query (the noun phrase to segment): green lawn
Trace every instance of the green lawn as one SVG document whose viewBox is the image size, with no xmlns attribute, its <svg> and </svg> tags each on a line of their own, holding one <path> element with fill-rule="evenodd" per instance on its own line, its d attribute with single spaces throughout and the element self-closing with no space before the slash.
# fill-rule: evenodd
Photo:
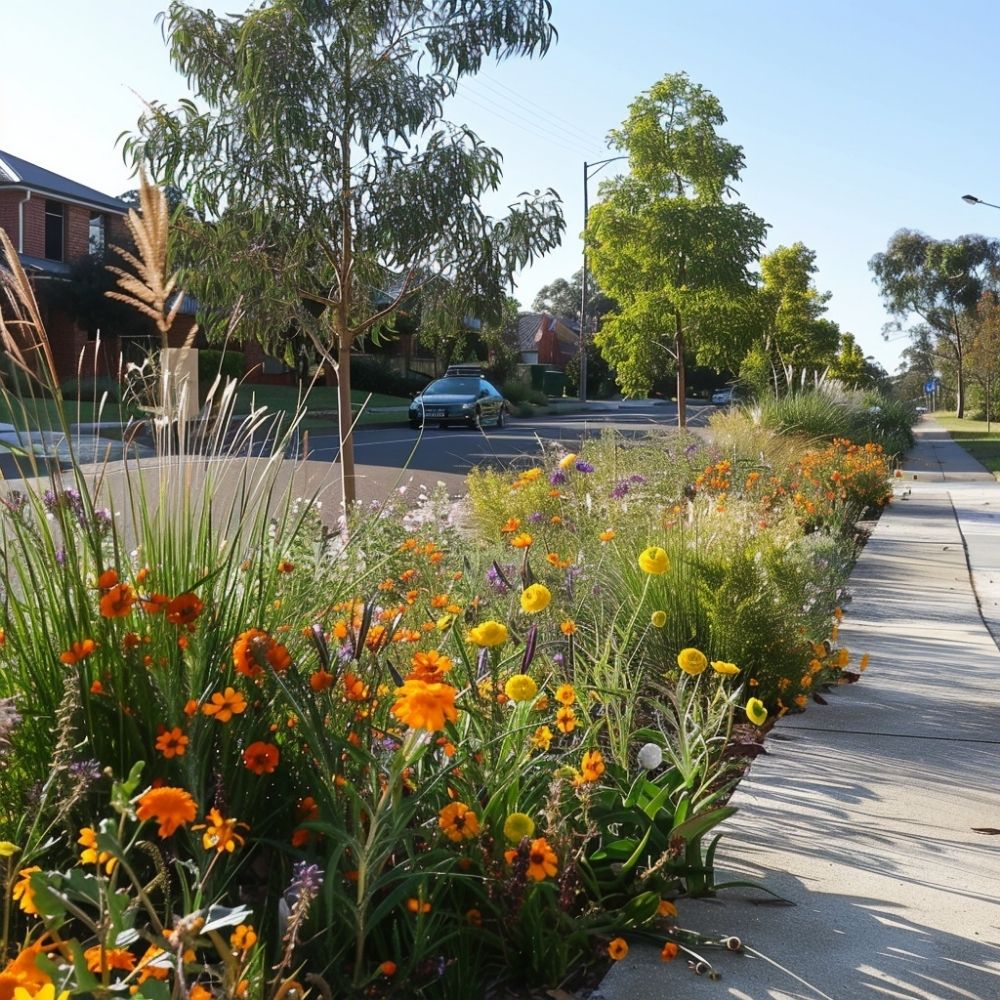
<svg viewBox="0 0 1000 1000">
<path fill-rule="evenodd" d="M 932 417 L 945 428 L 953 439 L 988 469 L 992 473 L 1000 479 L 1000 422 L 993 420 L 987 433 L 987 423 L 981 420 L 959 419 L 948 413 L 936 412 Z"/>
<path fill-rule="evenodd" d="M 57 405 L 53 399 L 17 399 L 0 393 L 0 422 L 24 429 L 60 430 Z M 289 386 L 245 385 L 238 388 L 236 414 L 248 413 L 253 399 L 258 406 L 264 406 L 273 411 L 294 411 L 299 401 L 298 389 Z M 93 423 L 99 420 L 108 423 L 125 423 L 130 416 L 141 416 L 138 410 L 107 401 L 102 408 L 95 402 L 66 400 L 66 416 L 69 423 Z M 311 391 L 306 404 L 309 412 L 302 425 L 304 430 L 336 425 L 337 406 L 336 387 L 318 386 Z M 351 393 L 355 412 L 365 403 L 367 407 L 360 420 L 361 425 L 384 423 L 405 419 L 404 413 L 371 413 L 374 408 L 408 406 L 409 399 L 373 393 L 369 401 L 367 392 L 357 390 Z"/>
</svg>

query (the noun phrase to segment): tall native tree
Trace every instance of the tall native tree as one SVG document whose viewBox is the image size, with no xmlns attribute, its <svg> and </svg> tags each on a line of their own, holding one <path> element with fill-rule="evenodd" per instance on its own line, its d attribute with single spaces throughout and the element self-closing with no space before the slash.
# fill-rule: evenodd
<svg viewBox="0 0 1000 1000">
<path fill-rule="evenodd" d="M 977 306 L 993 272 L 1000 266 L 1000 241 L 977 235 L 965 235 L 952 240 L 936 240 L 918 231 L 900 230 L 890 239 L 886 252 L 876 255 L 868 262 L 887 308 L 897 318 L 896 327 L 912 316 L 919 317 L 923 324 L 933 332 L 936 352 L 952 364 L 955 374 L 956 417 L 963 418 L 965 410 L 966 384 L 966 356 L 969 339 L 974 329 Z"/>
<path fill-rule="evenodd" d="M 699 363 L 734 367 L 747 350 L 753 285 L 749 268 L 759 255 L 768 226 L 742 203 L 729 200 L 744 164 L 742 148 L 725 140 L 715 131 L 726 121 L 720 103 L 711 93 L 680 73 L 666 76 L 631 104 L 626 122 L 609 136 L 612 147 L 628 152 L 630 174 L 603 182 L 599 202 L 590 210 L 585 236 L 595 276 L 603 291 L 618 302 L 618 310 L 608 315 L 596 339 L 604 356 L 616 370 L 620 386 L 630 394 L 647 393 L 656 374 L 673 364 L 676 368 L 679 425 L 685 425 L 685 350 L 693 346 Z"/>
<path fill-rule="evenodd" d="M 184 189 L 198 219 L 179 219 L 179 249 L 186 288 L 218 314 L 239 302 L 247 318 L 243 332 L 267 345 L 291 327 L 303 330 L 337 378 L 340 413 L 341 463 L 345 502 L 355 499 L 353 446 L 351 440 L 350 351 L 356 339 L 377 329 L 415 292 L 428 283 L 447 280 L 453 294 L 436 298 L 457 313 L 487 317 L 500 311 L 513 274 L 559 242 L 565 224 L 554 192 L 521 196 L 502 219 L 486 216 L 479 202 L 501 184 L 500 154 L 467 128 L 444 120 L 443 105 L 463 77 L 478 71 L 484 59 L 544 54 L 554 38 L 549 0 L 264 0 L 242 14 L 221 15 L 174 0 L 163 18 L 171 59 L 196 95 L 173 108 L 153 102 L 124 146 L 135 165 L 145 165 L 157 180 Z M 376 292 L 388 286 L 394 291 L 387 303 Z"/>
<path fill-rule="evenodd" d="M 800 242 L 788 246 L 782 246 L 761 258 L 761 286 L 759 294 L 765 353 L 787 372 L 797 369 L 824 369 L 835 359 L 841 337 L 839 326 L 823 316 L 832 293 L 817 290 L 814 279 L 817 272 L 815 252 Z"/>
</svg>

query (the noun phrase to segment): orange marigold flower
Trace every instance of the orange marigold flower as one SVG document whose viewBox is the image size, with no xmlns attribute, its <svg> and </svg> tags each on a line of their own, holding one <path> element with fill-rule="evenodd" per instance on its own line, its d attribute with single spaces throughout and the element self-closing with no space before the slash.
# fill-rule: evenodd
<svg viewBox="0 0 1000 1000">
<path fill-rule="evenodd" d="M 556 725 L 560 732 L 565 734 L 572 733 L 576 726 L 576 716 L 574 711 L 570 706 L 565 706 L 556 711 Z"/>
<path fill-rule="evenodd" d="M 74 665 L 89 656 L 96 648 L 96 642 L 92 639 L 89 638 L 73 642 L 69 650 L 65 651 L 60 654 L 60 661 L 67 665 Z"/>
<path fill-rule="evenodd" d="M 535 838 L 531 843 L 529 851 L 527 875 L 535 881 L 541 881 L 548 877 L 554 877 L 558 871 L 557 856 L 548 843 L 546 838 Z"/>
<path fill-rule="evenodd" d="M 178 726 L 161 733 L 156 740 L 155 747 L 167 760 L 177 756 L 181 756 L 185 754 L 189 739 Z"/>
<path fill-rule="evenodd" d="M 226 852 L 233 853 L 237 848 L 241 848 L 245 842 L 245 837 L 238 832 L 239 828 L 249 829 L 248 824 L 239 821 L 234 818 L 224 818 L 216 808 L 212 808 L 206 815 L 206 823 L 193 826 L 192 830 L 204 830 L 202 837 L 202 843 L 205 850 L 215 849 L 219 854 Z"/>
<path fill-rule="evenodd" d="M 412 679 L 419 679 L 429 682 L 440 682 L 452 668 L 453 664 L 450 658 L 436 650 L 415 652 L 411 660 L 412 672 L 407 676 Z"/>
<path fill-rule="evenodd" d="M 329 689 L 335 682 L 335 676 L 331 673 L 323 669 L 319 669 L 311 674 L 309 680 L 310 687 L 313 691 L 320 692 Z"/>
<path fill-rule="evenodd" d="M 575 688 L 570 684 L 562 684 L 556 689 L 555 698 L 561 705 L 568 706 L 574 704 L 576 697 Z"/>
<path fill-rule="evenodd" d="M 244 696 L 232 687 L 226 687 L 223 693 L 216 692 L 211 695 L 210 703 L 206 703 L 201 707 L 204 715 L 214 717 L 219 723 L 228 723 L 234 715 L 243 713 L 247 706 Z"/>
<path fill-rule="evenodd" d="M 144 821 L 152 819 L 159 823 L 159 837 L 164 838 L 170 836 L 180 827 L 192 821 L 196 817 L 197 807 L 191 795 L 184 789 L 167 786 L 149 789 L 140 796 L 136 813 L 139 819 Z"/>
<path fill-rule="evenodd" d="M 584 783 L 597 781 L 605 770 L 605 765 L 602 754 L 597 750 L 584 752 L 581 764 L 581 776 Z"/>
<path fill-rule="evenodd" d="M 263 668 L 259 660 L 263 659 L 277 672 L 282 672 L 290 666 L 291 659 L 286 647 L 273 639 L 267 632 L 254 628 L 241 633 L 233 643 L 233 663 L 237 672 L 249 677 L 257 677 L 263 673 Z"/>
<path fill-rule="evenodd" d="M 674 942 L 668 941 L 663 946 L 660 953 L 662 961 L 669 962 L 675 959 L 679 953 L 679 946 Z"/>
<path fill-rule="evenodd" d="M 432 732 L 443 730 L 446 720 L 453 722 L 457 721 L 458 713 L 454 703 L 457 692 L 455 688 L 440 682 L 429 683 L 420 679 L 406 679 L 402 687 L 397 689 L 396 700 L 391 709 L 392 714 L 402 722 L 412 728 L 424 729 Z"/>
<path fill-rule="evenodd" d="M 173 624 L 182 626 L 192 624 L 204 608 L 204 604 L 195 594 L 189 592 L 176 596 L 166 605 L 165 614 L 168 621 Z"/>
<path fill-rule="evenodd" d="M 665 899 L 661 899 L 658 905 L 657 915 L 662 918 L 676 918 L 678 915 L 677 907 L 672 901 Z"/>
<path fill-rule="evenodd" d="M 511 539 L 511 545 L 516 548 L 525 549 L 531 546 L 533 542 L 533 538 L 528 532 L 523 532 L 516 535 Z"/>
<path fill-rule="evenodd" d="M 627 956 L 629 949 L 628 943 L 622 937 L 616 937 L 609 942 L 607 950 L 610 958 L 615 961 L 619 961 Z"/>
<path fill-rule="evenodd" d="M 344 696 L 346 700 L 359 702 L 368 700 L 371 688 L 350 672 L 345 672 L 342 679 L 344 690 Z"/>
<path fill-rule="evenodd" d="M 88 970 L 94 973 L 103 974 L 113 970 L 131 972 L 135 967 L 136 958 L 128 949 L 112 948 L 106 948 L 99 944 L 86 949 L 83 954 Z"/>
<path fill-rule="evenodd" d="M 210 990 L 200 984 L 196 983 L 190 989 L 188 993 L 187 1000 L 213 1000 L 213 996 Z"/>
<path fill-rule="evenodd" d="M 279 750 L 275 745 L 260 741 L 256 741 L 248 746 L 242 755 L 246 768 L 258 775 L 269 774 L 274 772 L 278 765 L 280 757 Z"/>
<path fill-rule="evenodd" d="M 138 982 L 142 983 L 152 979 L 165 982 L 172 966 L 173 956 L 158 946 L 150 944 L 140 958 L 136 970 L 139 974 Z"/>
<path fill-rule="evenodd" d="M 613 530 L 607 529 L 609 530 L 602 531 L 598 536 L 599 540 L 604 543 L 612 541 L 615 538 L 616 534 Z"/>
<path fill-rule="evenodd" d="M 560 630 L 564 635 L 569 636 L 575 634 L 577 630 L 576 623 L 571 619 L 565 619 L 560 624 Z"/>
<path fill-rule="evenodd" d="M 406 901 L 406 908 L 410 913 L 419 914 L 425 914 L 431 912 L 431 903 L 412 897 Z"/>
<path fill-rule="evenodd" d="M 516 533 L 520 527 L 522 522 L 519 518 L 514 517 L 510 517 L 501 528 L 501 533 Z"/>
<path fill-rule="evenodd" d="M 126 584 L 117 584 L 107 591 L 100 599 L 100 614 L 106 618 L 118 618 L 127 616 L 130 612 L 136 598 L 130 586 Z"/>
<path fill-rule="evenodd" d="M 480 833 L 480 825 L 478 817 L 464 802 L 452 802 L 442 808 L 439 812 L 439 824 L 446 837 L 455 843 L 474 838 Z"/>
<path fill-rule="evenodd" d="M 119 584 L 119 579 L 116 569 L 105 569 L 97 578 L 97 589 L 104 591 L 109 590 Z"/>
<path fill-rule="evenodd" d="M 170 603 L 170 598 L 166 595 L 158 592 L 150 594 L 148 597 L 141 598 L 141 605 L 144 611 L 148 614 L 157 614 L 163 612 Z"/>
</svg>

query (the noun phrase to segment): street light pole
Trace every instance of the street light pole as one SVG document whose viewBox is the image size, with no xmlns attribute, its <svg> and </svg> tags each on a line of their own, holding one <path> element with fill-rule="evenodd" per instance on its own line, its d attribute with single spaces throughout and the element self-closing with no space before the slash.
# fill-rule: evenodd
<svg viewBox="0 0 1000 1000">
<path fill-rule="evenodd" d="M 584 404 L 587 400 L 587 325 L 588 291 L 588 261 L 586 231 L 589 209 L 589 179 L 607 164 L 628 158 L 626 154 L 591 163 L 583 162 L 583 200 L 584 214 L 583 259 L 581 290 L 580 326 L 579 342 L 580 358 L 579 371 L 580 375 L 579 398 Z"/>
<path fill-rule="evenodd" d="M 962 200 L 968 204 L 973 205 L 979 204 L 998 209 L 1000 209 L 1000 205 L 998 205 L 984 201 L 976 196 L 970 194 L 962 195 Z"/>
</svg>

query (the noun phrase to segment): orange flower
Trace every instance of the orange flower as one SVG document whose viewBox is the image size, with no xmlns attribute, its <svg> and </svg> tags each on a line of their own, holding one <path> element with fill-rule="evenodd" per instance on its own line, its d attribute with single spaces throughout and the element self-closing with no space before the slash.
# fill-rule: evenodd
<svg viewBox="0 0 1000 1000">
<path fill-rule="evenodd" d="M 196 699 L 189 699 L 185 704 L 183 711 L 186 716 L 190 717 L 197 713 L 198 709 L 198 703 Z"/>
<path fill-rule="evenodd" d="M 663 945 L 661 952 L 661 960 L 665 962 L 673 961 L 679 953 L 679 947 L 675 942 L 669 941 Z"/>
<path fill-rule="evenodd" d="M 286 559 L 279 562 L 277 569 L 278 573 L 284 574 L 288 574 L 294 571 L 295 567 L 291 561 Z"/>
<path fill-rule="evenodd" d="M 249 629 L 238 636 L 233 645 L 233 663 L 237 672 L 249 677 L 258 677 L 264 672 L 259 660 L 264 659 L 276 672 L 282 672 L 290 666 L 291 659 L 286 647 L 276 642 L 268 633 L 258 629 Z"/>
<path fill-rule="evenodd" d="M 379 966 L 379 971 L 384 975 L 388 977 L 394 976 L 397 971 L 397 967 L 396 963 L 390 960 L 384 960 Z"/>
<path fill-rule="evenodd" d="M 260 741 L 249 744 L 243 754 L 243 758 L 246 768 L 258 775 L 269 774 L 274 772 L 278 765 L 280 757 L 279 750 L 275 745 Z"/>
<path fill-rule="evenodd" d="M 576 718 L 574 710 L 567 705 L 557 710 L 556 715 L 556 725 L 560 732 L 567 734 L 573 732 L 576 726 Z"/>
<path fill-rule="evenodd" d="M 309 679 L 309 683 L 312 690 L 318 692 L 329 689 L 335 683 L 335 676 L 331 673 L 323 669 L 319 669 L 311 674 Z"/>
<path fill-rule="evenodd" d="M 570 636 L 576 633 L 577 629 L 576 623 L 571 619 L 564 619 L 560 625 L 560 630 L 565 636 Z"/>
<path fill-rule="evenodd" d="M 164 786 L 146 791 L 140 798 L 136 814 L 140 820 L 154 819 L 159 825 L 159 837 L 164 838 L 170 836 L 180 827 L 192 821 L 196 817 L 197 809 L 195 801 L 187 791 L 176 787 Z"/>
<path fill-rule="evenodd" d="M 676 906 L 672 901 L 665 899 L 661 899 L 658 905 L 657 915 L 662 918 L 675 918 L 679 915 Z"/>
<path fill-rule="evenodd" d="M 101 974 L 114 970 L 130 972 L 134 969 L 136 960 L 134 955 L 126 949 L 112 948 L 105 948 L 101 945 L 95 945 L 84 951 L 83 955 L 89 971 Z"/>
<path fill-rule="evenodd" d="M 157 614 L 163 612 L 170 603 L 170 599 L 165 594 L 159 593 L 153 593 L 146 597 L 141 599 L 141 604 L 144 611 L 148 614 Z"/>
<path fill-rule="evenodd" d="M 439 682 L 429 683 L 419 679 L 407 679 L 396 693 L 397 699 L 390 711 L 404 724 L 414 728 L 424 729 L 432 732 L 443 730 L 446 719 L 454 723 L 459 715 L 454 703 L 457 692 L 455 688 Z"/>
<path fill-rule="evenodd" d="M 226 852 L 232 853 L 245 844 L 245 838 L 238 832 L 238 828 L 249 829 L 248 825 L 233 818 L 224 818 L 214 806 L 206 815 L 206 823 L 194 826 L 192 830 L 204 830 L 202 837 L 202 843 L 205 850 L 215 849 L 219 854 Z"/>
<path fill-rule="evenodd" d="M 512 534 L 517 532 L 521 525 L 521 520 L 515 517 L 510 517 L 501 528 L 501 533 L 508 533 Z"/>
<path fill-rule="evenodd" d="M 581 776 L 584 783 L 597 781 L 604 772 L 605 766 L 602 754 L 597 750 L 585 752 L 582 759 L 581 766 Z"/>
<path fill-rule="evenodd" d="M 406 908 L 410 913 L 419 914 L 425 914 L 431 911 L 431 903 L 410 897 L 406 902 Z"/>
<path fill-rule="evenodd" d="M 107 591 L 100 599 L 100 614 L 107 618 L 120 618 L 128 615 L 135 601 L 135 596 L 131 588 L 126 584 L 117 584 Z"/>
<path fill-rule="evenodd" d="M 139 974 L 139 983 L 153 979 L 164 982 L 168 977 L 171 966 L 172 957 L 165 950 L 150 944 L 140 958 L 136 970 Z"/>
<path fill-rule="evenodd" d="M 204 604 L 195 594 L 189 592 L 179 595 L 167 603 L 165 610 L 166 618 L 170 623 L 183 626 L 192 624 L 204 608 Z"/>
<path fill-rule="evenodd" d="M 60 654 L 60 661 L 67 665 L 74 665 L 89 656 L 96 648 L 96 642 L 92 639 L 88 638 L 83 640 L 73 642 L 69 650 L 65 651 Z"/>
<path fill-rule="evenodd" d="M 203 704 L 202 709 L 203 714 L 214 717 L 219 723 L 228 723 L 235 714 L 240 714 L 245 711 L 247 704 L 242 694 L 231 687 L 227 687 L 223 693 L 216 692 L 211 695 L 211 704 Z"/>
<path fill-rule="evenodd" d="M 452 802 L 442 808 L 439 812 L 439 824 L 446 837 L 455 843 L 459 843 L 463 840 L 476 838 L 480 831 L 480 825 L 478 817 L 464 802 Z"/>
<path fill-rule="evenodd" d="M 604 543 L 612 541 L 615 538 L 616 534 L 613 530 L 608 529 L 600 533 L 598 537 L 601 542 Z"/>
<path fill-rule="evenodd" d="M 109 590 L 119 584 L 119 576 L 114 568 L 105 570 L 97 577 L 97 589 L 104 591 Z"/>
<path fill-rule="evenodd" d="M 622 937 L 616 937 L 609 942 L 607 951 L 610 958 L 615 961 L 619 961 L 627 956 L 629 949 L 628 943 Z"/>
<path fill-rule="evenodd" d="M 415 652 L 411 660 L 412 672 L 408 675 L 408 679 L 420 679 L 429 683 L 442 681 L 446 673 L 452 669 L 453 664 L 450 658 L 436 650 Z"/>
<path fill-rule="evenodd" d="M 30 881 L 32 874 L 42 870 L 38 865 L 19 870 L 18 874 L 21 876 L 21 880 L 15 883 L 11 891 L 12 898 L 17 901 L 22 911 L 28 914 L 37 915 L 38 911 Z"/>
<path fill-rule="evenodd" d="M 533 537 L 527 532 L 519 533 L 511 539 L 511 545 L 516 548 L 525 549 L 531 546 L 533 542 Z"/>
<path fill-rule="evenodd" d="M 87 864 L 104 865 L 107 875 L 111 874 L 117 864 L 117 860 L 110 852 L 98 850 L 97 833 L 92 827 L 82 827 L 77 842 L 84 848 L 80 854 L 80 864 Z"/>
<path fill-rule="evenodd" d="M 350 672 L 346 672 L 343 676 L 342 681 L 344 688 L 344 696 L 346 700 L 359 702 L 368 700 L 370 693 L 369 686 L 365 684 L 358 678 Z"/>
<path fill-rule="evenodd" d="M 252 925 L 240 924 L 234 930 L 230 937 L 230 944 L 234 951 L 241 952 L 249 951 L 257 941 L 258 937 Z"/>
<path fill-rule="evenodd" d="M 531 843 L 529 851 L 527 875 L 535 881 L 541 881 L 548 877 L 552 877 L 556 875 L 558 869 L 557 864 L 557 857 L 545 838 L 535 838 Z"/>
<path fill-rule="evenodd" d="M 167 759 L 184 755 L 189 739 L 178 726 L 170 730 L 166 730 L 159 735 L 155 744 L 156 749 Z"/>
</svg>

